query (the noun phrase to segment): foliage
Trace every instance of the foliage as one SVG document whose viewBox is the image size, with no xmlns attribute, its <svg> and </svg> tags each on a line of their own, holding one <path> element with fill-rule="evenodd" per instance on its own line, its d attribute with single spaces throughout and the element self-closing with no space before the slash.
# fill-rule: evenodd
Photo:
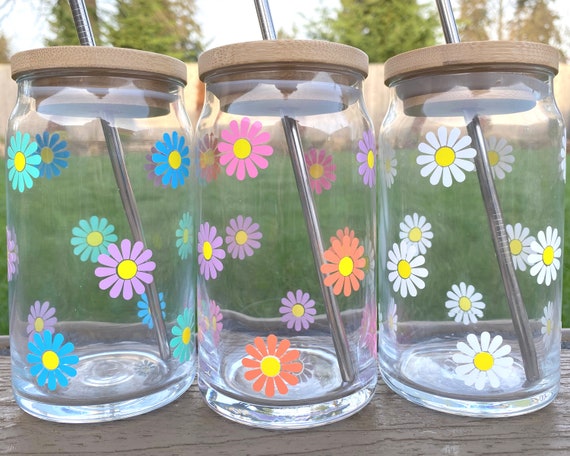
<svg viewBox="0 0 570 456">
<path fill-rule="evenodd" d="M 9 58 L 10 52 L 9 47 L 9 43 L 6 37 L 2 34 L 0 34 L 0 63 L 9 63 Z"/>
<path fill-rule="evenodd" d="M 514 19 L 510 23 L 510 39 L 523 40 L 540 42 L 553 45 L 560 45 L 561 41 L 560 33 L 555 23 L 559 20 L 559 16 L 555 13 L 549 5 L 550 0 L 518 0 L 517 2 Z"/>
<path fill-rule="evenodd" d="M 459 18 L 458 23 L 459 33 L 463 41 L 481 41 L 490 39 L 487 28 L 491 21 L 488 15 L 487 0 L 469 0 L 460 2 L 459 13 Z"/>
<path fill-rule="evenodd" d="M 52 4 L 48 21 L 53 37 L 45 39 L 45 46 L 80 45 L 68 0 L 55 0 Z M 96 0 L 86 0 L 86 6 L 96 43 L 101 44 L 100 28 L 99 23 Z"/>
</svg>

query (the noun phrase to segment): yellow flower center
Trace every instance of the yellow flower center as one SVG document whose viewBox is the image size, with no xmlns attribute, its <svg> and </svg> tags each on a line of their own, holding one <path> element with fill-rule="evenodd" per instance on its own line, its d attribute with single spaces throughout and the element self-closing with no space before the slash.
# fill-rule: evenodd
<svg viewBox="0 0 570 456">
<path fill-rule="evenodd" d="M 547 246 L 544 250 L 542 255 L 542 259 L 545 265 L 547 265 L 547 266 L 551 265 L 554 259 L 554 248 L 551 246 Z"/>
<path fill-rule="evenodd" d="M 211 321 L 211 325 L 212 329 L 215 329 L 217 325 L 217 320 L 216 316 L 212 316 Z"/>
<path fill-rule="evenodd" d="M 311 166 L 309 170 L 310 176 L 314 179 L 318 179 L 322 177 L 324 173 L 324 167 L 320 164 L 316 163 L 312 165 Z"/>
<path fill-rule="evenodd" d="M 392 166 L 391 159 L 386 159 L 384 162 L 385 173 L 386 171 L 387 175 L 392 170 Z"/>
<path fill-rule="evenodd" d="M 49 147 L 43 147 L 40 153 L 42 161 L 47 164 L 48 164 L 52 163 L 54 156 L 53 150 Z"/>
<path fill-rule="evenodd" d="M 474 356 L 473 361 L 475 367 L 481 371 L 488 371 L 493 367 L 494 363 L 494 357 L 490 353 L 486 352 L 479 352 Z"/>
<path fill-rule="evenodd" d="M 493 150 L 491 150 L 487 152 L 489 164 L 492 166 L 496 166 L 499 162 L 499 158 L 500 158 L 499 154 L 495 151 Z"/>
<path fill-rule="evenodd" d="M 268 377 L 276 377 L 280 372 L 281 368 L 281 364 L 279 359 L 274 356 L 269 355 L 263 358 L 260 363 L 260 368 L 263 374 Z"/>
<path fill-rule="evenodd" d="M 120 278 L 124 280 L 129 280 L 136 276 L 138 270 L 136 262 L 129 259 L 127 259 L 120 262 L 117 267 L 117 274 Z"/>
<path fill-rule="evenodd" d="M 302 317 L 305 313 L 305 309 L 303 305 L 298 303 L 297 303 L 293 305 L 291 309 L 291 313 L 296 317 L 298 318 Z"/>
<path fill-rule="evenodd" d="M 235 240 L 238 245 L 243 245 L 247 242 L 248 238 L 248 237 L 247 233 L 243 230 L 240 230 L 236 232 L 235 236 Z"/>
<path fill-rule="evenodd" d="M 552 320 L 550 319 L 548 319 L 546 323 L 546 334 L 549 335 L 552 333 Z"/>
<path fill-rule="evenodd" d="M 518 239 L 512 239 L 509 244 L 510 250 L 512 255 L 518 255 L 522 252 L 523 248 L 523 246 L 522 242 Z"/>
<path fill-rule="evenodd" d="M 183 344 L 188 345 L 190 341 L 191 335 L 191 331 L 190 327 L 185 327 L 183 331 L 181 336 Z"/>
<path fill-rule="evenodd" d="M 472 303 L 470 299 L 464 296 L 463 296 L 459 299 L 458 304 L 460 309 L 465 312 L 469 311 L 472 307 Z"/>
<path fill-rule="evenodd" d="M 200 164 L 201 168 L 205 168 L 211 166 L 215 163 L 214 155 L 214 151 L 210 149 L 201 154 L 200 157 Z"/>
<path fill-rule="evenodd" d="M 346 277 L 352 274 L 354 267 L 354 263 L 351 257 L 347 256 L 341 259 L 338 267 L 340 274 Z"/>
<path fill-rule="evenodd" d="M 35 319 L 34 324 L 34 329 L 36 332 L 40 332 L 43 331 L 45 323 L 43 319 L 44 318 L 39 317 Z"/>
<path fill-rule="evenodd" d="M 455 160 L 455 151 L 451 147 L 445 146 L 441 146 L 435 153 L 435 160 L 438 165 L 442 167 L 447 167 L 451 165 Z"/>
<path fill-rule="evenodd" d="M 252 150 L 252 146 L 250 142 L 244 138 L 240 138 L 234 143 L 233 148 L 234 155 L 239 159 L 245 159 L 250 155 Z"/>
<path fill-rule="evenodd" d="M 400 260 L 397 266 L 397 270 L 400 277 L 404 279 L 408 279 L 411 276 L 412 270 L 411 266 L 409 262 L 405 260 Z"/>
<path fill-rule="evenodd" d="M 367 164 L 370 169 L 372 169 L 374 168 L 375 160 L 374 154 L 372 150 L 369 150 L 367 156 Z"/>
<path fill-rule="evenodd" d="M 422 232 L 419 227 L 414 227 L 409 231 L 408 236 L 409 240 L 413 242 L 418 242 L 421 240 L 422 236 Z"/>
<path fill-rule="evenodd" d="M 170 167 L 174 170 L 178 169 L 181 165 L 182 161 L 182 158 L 180 154 L 177 150 L 172 150 L 174 151 L 171 151 L 168 157 L 168 163 Z"/>
<path fill-rule="evenodd" d="M 213 254 L 213 250 L 212 246 L 210 242 L 206 241 L 203 245 L 203 253 L 205 260 L 209 261 L 212 258 Z"/>
<path fill-rule="evenodd" d="M 189 240 L 189 231 L 186 227 L 183 231 L 183 234 L 182 239 L 184 244 L 187 244 Z"/>
<path fill-rule="evenodd" d="M 60 362 L 58 355 L 53 351 L 49 350 L 45 352 L 44 352 L 42 356 L 42 363 L 45 368 L 51 371 L 56 370 L 59 365 L 59 360 Z"/>
<path fill-rule="evenodd" d="M 24 154 L 21 151 L 17 151 L 14 157 L 14 165 L 15 169 L 19 172 L 23 171 L 26 166 L 26 158 Z"/>
<path fill-rule="evenodd" d="M 101 245 L 103 241 L 103 234 L 97 231 L 91 231 L 86 237 L 86 241 L 89 246 L 94 247 Z"/>
</svg>

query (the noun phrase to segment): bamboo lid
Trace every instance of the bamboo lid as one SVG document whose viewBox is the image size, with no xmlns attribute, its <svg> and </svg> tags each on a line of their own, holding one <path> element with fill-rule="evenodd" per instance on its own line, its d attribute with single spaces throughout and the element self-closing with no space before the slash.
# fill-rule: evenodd
<svg viewBox="0 0 570 456">
<path fill-rule="evenodd" d="M 363 51 L 347 45 L 319 40 L 264 40 L 262 41 L 244 42 L 223 46 L 209 50 L 201 54 L 198 59 L 199 75 L 202 82 L 211 73 L 221 69 L 230 69 L 260 64 L 281 64 L 285 65 L 300 64 L 307 64 L 336 67 L 342 67 L 360 73 L 366 78 L 368 71 L 368 57 Z"/>
<path fill-rule="evenodd" d="M 124 48 L 89 46 L 57 46 L 35 49 L 16 53 L 11 59 L 12 78 L 15 80 L 31 72 L 40 72 L 58 70 L 99 70 L 98 73 L 115 72 L 125 72 L 172 78 L 181 82 L 185 85 L 187 81 L 187 72 L 186 65 L 181 61 L 172 57 L 145 51 Z"/>
<path fill-rule="evenodd" d="M 533 66 L 543 67 L 554 74 L 558 73 L 559 51 L 555 48 L 541 43 L 513 41 L 479 41 L 477 42 L 465 42 L 441 45 L 424 48 L 402 53 L 387 60 L 384 67 L 385 84 L 389 85 L 396 81 L 417 75 L 424 75 L 443 72 L 448 73 L 464 71 L 479 71 L 499 69 L 510 71 L 515 71 Z"/>
</svg>

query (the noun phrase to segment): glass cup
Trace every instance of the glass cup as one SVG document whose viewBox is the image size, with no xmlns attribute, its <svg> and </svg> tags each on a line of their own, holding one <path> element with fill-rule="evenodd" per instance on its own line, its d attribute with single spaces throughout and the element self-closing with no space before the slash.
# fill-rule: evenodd
<svg viewBox="0 0 570 456">
<path fill-rule="evenodd" d="M 28 413 L 47 420 L 63 422 L 97 422 L 129 417 L 153 410 L 176 399 L 191 385 L 196 373 L 195 320 L 195 273 L 194 221 L 197 214 L 195 162 L 191 155 L 191 128 L 181 97 L 186 80 L 186 65 L 170 57 L 128 49 L 89 47 L 55 47 L 21 52 L 12 57 L 12 75 L 18 84 L 18 98 L 7 128 L 7 233 L 10 316 L 10 343 L 13 391 L 18 405 Z"/>
<path fill-rule="evenodd" d="M 363 102 L 361 85 L 368 68 L 367 56 L 355 48 L 327 42 L 282 40 L 244 43 L 213 49 L 199 56 L 199 75 L 206 84 L 206 100 L 197 127 L 196 140 L 201 188 L 201 213 L 197 238 L 199 273 L 198 281 L 199 387 L 209 407 L 230 419 L 253 426 L 277 429 L 305 428 L 341 420 L 362 408 L 371 400 L 377 380 L 376 345 L 375 241 L 376 148 L 373 128 Z"/>
<path fill-rule="evenodd" d="M 382 376 L 393 390 L 417 404 L 449 413 L 486 417 L 510 416 L 530 412 L 550 404 L 559 390 L 562 282 L 562 241 L 564 237 L 564 192 L 566 177 L 566 137 L 562 117 L 554 100 L 552 82 L 558 68 L 558 50 L 545 45 L 520 42 L 471 42 L 425 48 L 396 56 L 385 63 L 385 78 L 391 92 L 391 103 L 379 134 L 381 192 L 379 232 L 379 310 L 380 314 L 379 359 Z"/>
</svg>

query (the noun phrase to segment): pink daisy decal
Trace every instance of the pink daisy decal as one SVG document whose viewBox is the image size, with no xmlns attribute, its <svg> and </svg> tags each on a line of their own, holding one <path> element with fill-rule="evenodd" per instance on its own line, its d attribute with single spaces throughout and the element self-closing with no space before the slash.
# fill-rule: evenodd
<svg viewBox="0 0 570 456">
<path fill-rule="evenodd" d="M 227 234 L 226 239 L 227 248 L 228 252 L 234 259 L 238 258 L 242 260 L 247 256 L 252 256 L 254 253 L 254 249 L 259 249 L 261 245 L 259 241 L 262 237 L 262 234 L 259 230 L 259 224 L 253 222 L 251 217 L 244 217 L 238 214 L 237 218 L 230 220 L 229 225 L 226 229 Z"/>
<path fill-rule="evenodd" d="M 369 350 L 371 355 L 375 356 L 377 351 L 377 307 L 374 301 L 369 301 L 365 306 L 363 310 L 361 324 L 361 337 L 362 345 Z"/>
<path fill-rule="evenodd" d="M 7 278 L 9 282 L 14 279 L 18 272 L 19 263 L 18 246 L 15 232 L 13 228 L 6 227 L 7 241 Z"/>
<path fill-rule="evenodd" d="M 204 135 L 205 136 L 199 140 L 199 155 L 200 177 L 207 182 L 210 182 L 216 179 L 221 169 L 219 159 L 220 153 L 218 149 L 218 141 L 212 133 Z"/>
<path fill-rule="evenodd" d="M 110 297 L 116 298 L 122 293 L 123 299 L 130 300 L 133 296 L 133 289 L 138 295 L 142 295 L 145 291 L 144 284 L 150 284 L 153 280 L 153 276 L 149 273 L 154 270 L 156 266 L 154 262 L 149 260 L 152 256 L 152 250 L 144 248 L 144 244 L 138 241 L 133 244 L 127 238 L 121 241 L 120 250 L 116 244 L 110 244 L 108 248 L 108 254 L 102 254 L 98 256 L 98 261 L 102 266 L 95 268 L 95 276 L 103 278 L 98 285 L 101 290 L 106 290 L 110 288 Z"/>
<path fill-rule="evenodd" d="M 206 280 L 217 278 L 217 273 L 223 269 L 223 265 L 221 261 L 226 255 L 225 251 L 221 248 L 223 241 L 222 237 L 217 235 L 217 228 L 206 222 L 202 224 L 201 223 L 198 234 L 198 261 L 200 269 L 200 272 Z"/>
<path fill-rule="evenodd" d="M 149 180 L 151 180 L 156 187 L 160 187 L 165 188 L 168 186 L 162 183 L 162 177 L 156 174 L 157 163 L 153 162 L 152 157 L 155 154 L 159 152 L 154 145 L 151 149 L 151 153 L 147 154 L 146 157 L 147 162 L 144 166 L 144 169 L 148 172 L 147 176 Z"/>
<path fill-rule="evenodd" d="M 57 323 L 57 319 L 55 316 L 56 309 L 54 307 L 50 307 L 50 303 L 48 302 L 41 303 L 40 301 L 36 301 L 30 308 L 30 312 L 28 315 L 28 324 L 26 328 L 26 331 L 28 335 L 28 340 L 33 341 L 35 334 L 43 335 L 44 331 L 48 331 L 53 335 L 55 331 L 55 324 Z"/>
<path fill-rule="evenodd" d="M 231 121 L 228 130 L 222 130 L 221 135 L 223 141 L 219 142 L 218 149 L 221 153 L 220 158 L 220 165 L 226 166 L 226 173 L 229 177 L 235 175 L 238 180 L 244 180 L 246 176 L 246 171 L 249 177 L 254 178 L 258 176 L 258 168 L 262 169 L 266 169 L 268 165 L 268 161 L 265 157 L 272 155 L 274 149 L 269 145 L 265 144 L 270 140 L 270 134 L 266 132 L 261 132 L 262 124 L 258 121 L 251 123 L 249 117 L 244 117 L 239 124 L 235 119 Z"/>
<path fill-rule="evenodd" d="M 363 178 L 364 184 L 372 188 L 375 186 L 375 154 L 376 146 L 373 131 L 370 130 L 363 133 L 363 139 L 358 142 L 360 151 L 358 152 L 356 157 L 359 164 L 359 173 Z"/>
<path fill-rule="evenodd" d="M 208 310 L 201 315 L 199 326 L 199 332 L 198 336 L 201 343 L 207 334 L 211 334 L 213 343 L 217 346 L 219 342 L 221 332 L 223 328 L 223 315 L 220 308 L 214 300 L 209 300 Z"/>
<path fill-rule="evenodd" d="M 336 179 L 335 171 L 337 166 L 333 163 L 333 159 L 332 155 L 326 154 L 325 150 L 318 150 L 312 147 L 305 156 L 305 160 L 309 175 L 311 189 L 318 194 L 321 194 L 323 190 L 329 190 L 332 184 Z"/>
<path fill-rule="evenodd" d="M 287 324 L 287 328 L 291 329 L 294 327 L 295 331 L 301 331 L 301 329 L 308 329 L 310 324 L 314 323 L 314 315 L 317 313 L 315 307 L 315 301 L 311 299 L 309 294 L 299 289 L 295 292 L 289 291 L 286 297 L 281 299 L 282 307 L 280 307 L 279 312 L 283 315 L 281 320 Z"/>
</svg>

